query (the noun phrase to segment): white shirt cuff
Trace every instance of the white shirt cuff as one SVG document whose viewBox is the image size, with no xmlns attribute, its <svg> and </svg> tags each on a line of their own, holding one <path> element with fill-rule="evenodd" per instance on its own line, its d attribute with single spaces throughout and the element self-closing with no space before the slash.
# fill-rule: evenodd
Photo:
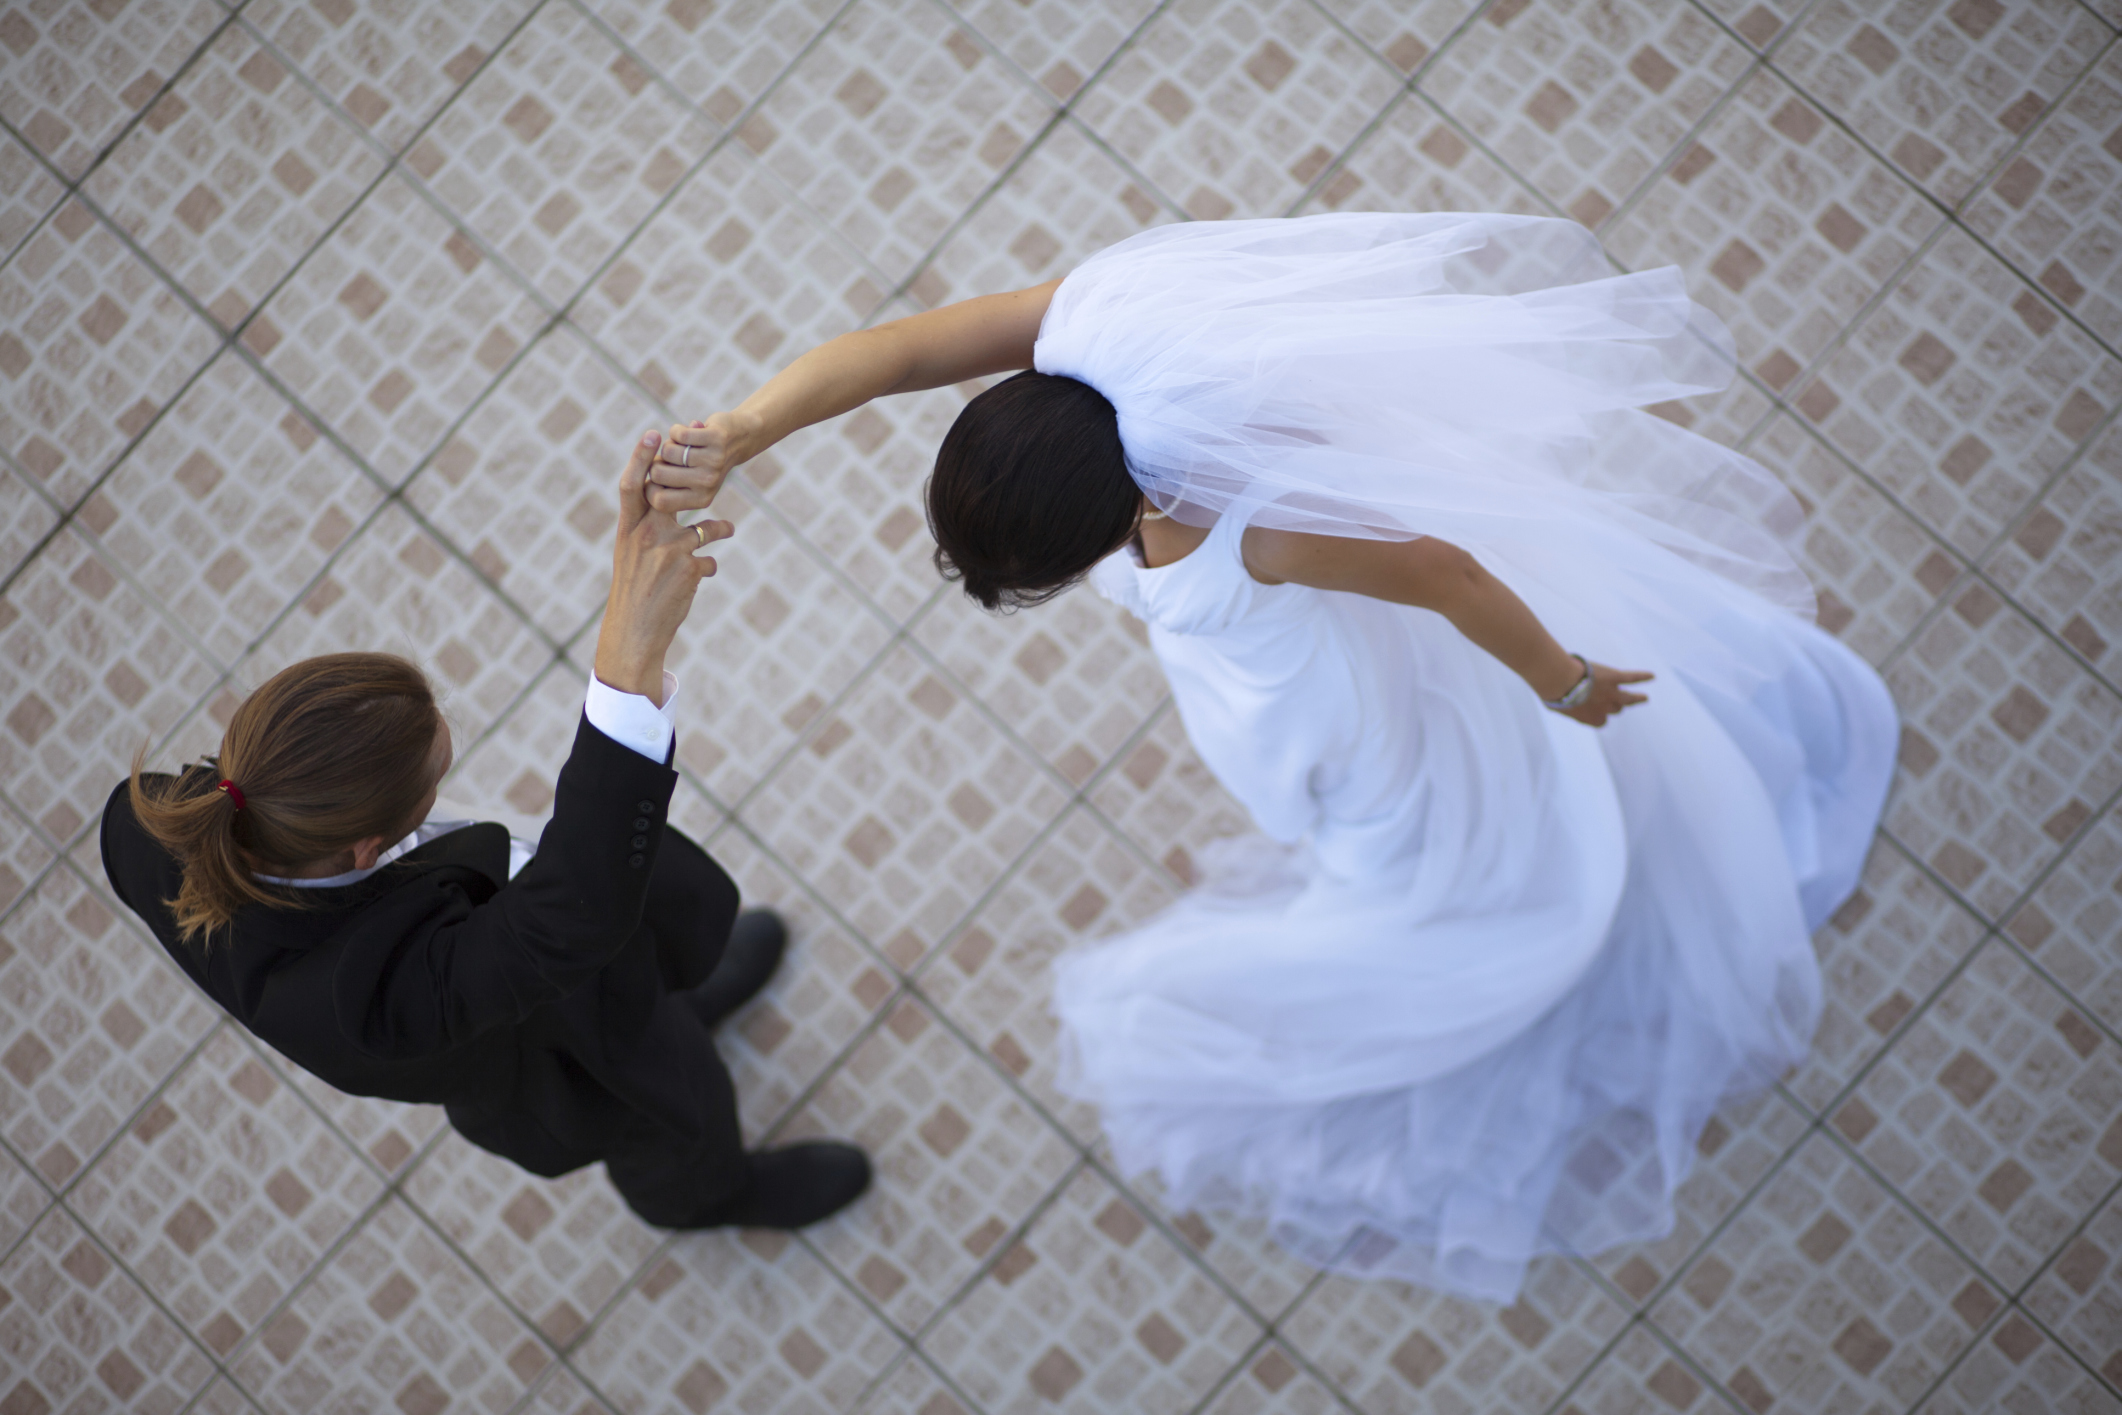
<svg viewBox="0 0 2122 1415">
<path fill-rule="evenodd" d="M 662 677 L 663 701 L 660 707 L 644 695 L 623 692 L 601 682 L 594 673 L 590 675 L 584 712 L 590 724 L 604 735 L 661 765 L 668 759 L 675 732 L 673 712 L 679 681 L 667 670 Z"/>
</svg>

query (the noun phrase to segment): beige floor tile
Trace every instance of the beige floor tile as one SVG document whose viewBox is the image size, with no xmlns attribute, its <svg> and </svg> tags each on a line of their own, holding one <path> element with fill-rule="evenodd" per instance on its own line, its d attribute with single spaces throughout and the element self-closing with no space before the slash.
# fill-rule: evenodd
<svg viewBox="0 0 2122 1415">
<path fill-rule="evenodd" d="M 1079 807 L 1071 810 L 960 934 L 919 975 L 920 986 L 964 1032 L 1016 1075 L 1029 1093 L 1082 1144 L 1096 1144 L 1100 1134 L 1094 1108 L 1064 1096 L 1056 1085 L 1059 1056 L 1057 1024 L 1049 1009 L 1052 961 L 1064 948 L 1102 936 L 1145 917 L 1174 897 L 1172 882 L 1123 845 L 1095 815 Z"/>
<path fill-rule="evenodd" d="M 1054 98 L 988 50 L 948 9 L 929 0 L 855 0 L 767 97 L 740 135 L 762 164 L 833 228 L 891 288 L 908 278 L 919 262 L 1053 117 Z"/>
<path fill-rule="evenodd" d="M 951 5 L 978 33 L 1055 99 L 1064 103 L 1079 95 L 1084 85 L 1157 8 L 1155 0 L 1097 0 L 1091 4 L 1070 3 L 1066 0 L 950 0 Z"/>
<path fill-rule="evenodd" d="M 1463 124 L 1558 209 L 1595 228 L 1624 203 L 1685 140 L 1690 130 L 1745 73 L 1751 60 L 1746 46 L 1684 0 L 1625 0 L 1609 4 L 1549 4 L 1524 7 L 1501 24 L 1471 24 L 1423 79 L 1421 89 Z"/>
<path fill-rule="evenodd" d="M 745 833 L 732 827 L 708 841 L 709 852 L 740 886 L 743 908 L 771 907 L 782 915 L 790 934 L 784 962 L 758 997 L 732 1015 L 717 1030 L 716 1045 L 735 1082 L 747 1144 L 755 1144 L 787 1118 L 791 1106 L 805 1094 L 895 992 L 890 967 L 852 937 Z"/>
<path fill-rule="evenodd" d="M 0 466 L 0 577 L 11 575 L 35 550 L 59 523 L 60 513 L 31 482 L 7 466 Z"/>
<path fill-rule="evenodd" d="M 63 527 L 0 598 L 0 699 L 5 699 L 7 732 L 0 734 L 0 788 L 56 841 L 67 842 L 97 813 L 137 752 L 165 734 L 213 686 L 218 669 L 179 638 L 142 593 L 117 575 L 111 560 L 76 531 Z"/>
<path fill-rule="evenodd" d="M 1169 1226 L 1259 1317 L 1272 1324 L 1280 1319 L 1317 1276 L 1317 1271 L 1286 1253 L 1272 1239 L 1264 1220 L 1227 1214 L 1171 1213 L 1160 1177 L 1154 1171 L 1136 1176 L 1122 1176 L 1125 1190 L 1150 1214 Z M 1117 1174 L 1119 1168 L 1108 1146 L 1101 1141 L 1094 1152 L 1109 1174 Z"/>
<path fill-rule="evenodd" d="M 532 338 L 544 320 L 535 303 L 401 177 L 391 175 L 325 241 L 246 328 L 243 342 L 290 391 L 389 483 L 402 482 L 440 442 L 446 432 Z"/>
<path fill-rule="evenodd" d="M 1177 711 L 1169 707 L 1092 792 L 1089 800 L 1106 819 L 1131 839 L 1142 853 L 1158 860 L 1177 882 L 1192 883 L 1197 877 L 1197 856 L 1211 842 L 1253 832 L 1254 827 L 1243 806 L 1223 790 L 1193 749 Z"/>
<path fill-rule="evenodd" d="M 569 756 L 583 716 L 588 674 L 564 660 L 557 660 L 540 675 L 527 693 L 482 738 L 458 728 L 456 761 L 441 788 L 436 810 L 449 809 L 448 817 L 499 821 L 514 835 L 535 845 L 551 815 L 556 778 Z M 672 800 L 672 820 L 676 820 L 680 802 L 698 794 L 681 787 Z M 718 811 L 707 824 L 709 833 L 723 819 Z"/>
<path fill-rule="evenodd" d="M 1677 1287 L 1652 1308 L 1651 1318 L 1739 1401 L 1754 1409 L 1905 1409 L 1946 1369 L 2002 1304 L 2001 1296 L 1920 1224 L 1914 1213 L 1866 1174 L 1824 1135 L 1815 1134 L 1685 1271 Z"/>
<path fill-rule="evenodd" d="M 1824 981 L 1822 1016 L 1809 1053 L 1784 1083 L 1797 1100 L 1817 1113 L 1832 1102 L 1912 1012 L 1983 939 L 1986 926 L 1889 841 L 1875 843 L 1857 891 L 1813 937 Z"/>
<path fill-rule="evenodd" d="M 707 151 L 717 131 L 608 38 L 586 14 L 569 4 L 546 4 L 443 112 L 405 161 L 483 239 L 554 304 L 562 306 Z"/>
<path fill-rule="evenodd" d="M 1149 650 L 1141 623 L 1086 585 L 1036 609 L 1008 615 L 990 614 L 953 586 L 915 626 L 914 637 L 1064 777 L 1079 789 L 1140 729 L 1168 696 L 1163 674 Z"/>
<path fill-rule="evenodd" d="M 578 332 L 563 324 L 537 340 L 407 488 L 407 499 L 549 635 L 565 640 L 598 611 L 608 589 L 619 475 L 640 435 L 667 426 L 653 405 L 619 375 Z"/>
<path fill-rule="evenodd" d="M 1725 1415 L 1734 1408 L 1721 1396 L 1713 1392 L 1651 1325 L 1640 1324 L 1630 1328 L 1563 1403 L 1556 1415 L 1617 1415 L 1621 1412 L 1663 1413 L 1669 1411 L 1702 1411 Z"/>
<path fill-rule="evenodd" d="M 243 23 L 269 40 L 280 53 L 292 59 L 343 110 L 368 129 L 386 149 L 396 154 L 450 99 L 536 5 L 535 0 L 339 0 L 317 6 L 297 0 L 258 0 L 244 8 Z"/>
<path fill-rule="evenodd" d="M 194 1411 L 198 1415 L 257 1415 L 259 1407 L 239 1386 L 225 1375 L 217 1375 L 187 1408 L 187 1415 Z"/>
<path fill-rule="evenodd" d="M 2081 1411 L 2091 1415 L 2118 1415 L 2122 1410 L 2122 1398 L 2015 1309 L 1949 1374 L 1938 1390 L 1917 1408 L 1914 1415 L 1984 1415 L 1998 1411 Z"/>
<path fill-rule="evenodd" d="M 0 397 L 0 446 L 62 506 L 73 507 L 118 454 L 181 389 L 215 349 L 216 332 L 78 201 L 69 201 L 0 271 L 0 372 L 7 380 Z"/>
<path fill-rule="evenodd" d="M 1262 1331 L 1126 1198 L 1093 1171 L 1083 1169 L 1072 1179 L 1033 1225 L 942 1318 L 922 1342 L 923 1351 L 990 1412 L 1136 1410 L 1152 1415 L 1191 1409 L 1256 1341 Z"/>
<path fill-rule="evenodd" d="M 1061 123 L 1009 173 L 937 252 L 909 288 L 909 298 L 931 306 L 983 294 L 1018 289 L 1060 277 L 1094 253 L 1151 225 L 1165 224 L 1176 216 L 1073 119 Z"/>
<path fill-rule="evenodd" d="M 1255 1354 L 1204 1409 L 1204 1415 L 1326 1415 L 1346 1409 L 1329 1388 L 1302 1367 L 1286 1346 L 1272 1341 Z"/>
<path fill-rule="evenodd" d="M 1902 774 L 1887 813 L 1887 829 L 1993 920 L 2014 902 L 2091 810 L 2122 785 L 2122 699 L 2096 681 L 2019 613 L 1977 585 L 1962 593 L 1951 612 L 1933 620 L 1885 675 L 1903 714 Z"/>
<path fill-rule="evenodd" d="M 66 191 L 65 185 L 38 160 L 33 150 L 10 134 L 0 133 L 0 263 L 12 255 L 56 206 Z"/>
<path fill-rule="evenodd" d="M 0 1148 L 0 1257 L 12 1252 L 17 1242 L 33 1228 L 53 1202 L 53 1193 L 32 1170 L 16 1159 L 12 1152 Z"/>
<path fill-rule="evenodd" d="M 681 1235 L 597 1327 L 573 1358 L 574 1368 L 622 1411 L 774 1410 L 807 1414 L 850 1409 L 866 1388 L 904 1353 L 904 1343 L 805 1247 L 778 1231 L 718 1231 Z"/>
<path fill-rule="evenodd" d="M 237 1028 L 224 1026 L 69 1192 L 68 1206 L 217 1358 L 227 1358 L 382 1195 L 384 1184 L 265 1063 Z"/>
<path fill-rule="evenodd" d="M 53 864 L 57 857 L 51 847 L 26 818 L 12 810 L 0 808 L 0 920 L 4 918 Z"/>
<path fill-rule="evenodd" d="M 522 1415 L 610 1415 L 614 1408 L 603 1401 L 584 1381 L 568 1368 L 555 1364 L 516 1409 Z"/>
<path fill-rule="evenodd" d="M 887 294 L 852 250 L 759 165 L 741 143 L 721 148 L 652 220 L 571 309 L 569 318 L 676 414 L 690 419 L 735 406 L 797 353 L 860 325 Z"/>
<path fill-rule="evenodd" d="M 73 4 L 63 0 L 38 0 L 9 9 L 0 38 L 13 56 L 0 77 L 0 115 L 73 181 L 78 180 L 130 119 L 156 95 L 227 14 L 214 0 L 152 0 L 126 5 Z"/>
<path fill-rule="evenodd" d="M 553 1347 L 564 1351 L 576 1345 L 594 1319 L 657 1250 L 667 1235 L 635 1217 L 597 1164 L 557 1179 L 540 1179 L 450 1133 L 420 1163 L 404 1184 L 405 1197 L 427 1215 L 515 1308 L 530 1317 Z"/>
<path fill-rule="evenodd" d="M 1702 8 L 1728 27 L 1757 52 L 1767 53 L 1788 36 L 1786 32 L 1791 22 L 1803 16 L 1811 7 L 1813 0 L 1732 0 L 1702 0 Z"/>
<path fill-rule="evenodd" d="M 1818 359 L 1945 219 L 1918 190 L 1834 125 L 1784 81 L 1767 72 L 1755 72 L 1621 217 L 1601 232 L 1613 253 L 1634 269 L 1674 262 L 1684 270 L 1691 295 L 1717 313 L 1735 333 L 1740 360 L 1780 393 Z"/>
<path fill-rule="evenodd" d="M 1627 1312 L 1578 1269 L 1561 1259 L 1543 1258 L 1532 1264 L 1517 1302 L 1506 1308 L 1468 1302 L 1392 1282 L 1329 1277 L 1280 1323 L 1279 1334 L 1369 1415 L 1397 1415 L 1440 1408 L 1545 1409 L 1584 1370 L 1627 1321 Z"/>
<path fill-rule="evenodd" d="M 1477 10 L 1492 23 L 1508 23 L 1500 12 L 1511 7 L 1504 5 L 1479 6 L 1471 0 L 1356 0 L 1320 0 L 1321 8 L 1359 36 L 1367 46 L 1393 64 L 1402 74 L 1411 76 L 1445 44 L 1457 30 L 1475 16 Z"/>
<path fill-rule="evenodd" d="M 86 193 L 225 328 L 234 329 L 380 175 L 386 163 L 361 130 L 303 83 L 249 29 L 230 25 L 205 48 L 190 69 L 88 178 Z"/>
<path fill-rule="evenodd" d="M 1849 0 L 1826 0 L 1812 8 L 1776 51 L 1776 64 L 1816 101 L 1839 113 L 1860 137 L 1946 204 L 1956 204 L 2093 59 L 2112 31 L 2079 4 L 2053 0 L 1880 10 Z"/>
<path fill-rule="evenodd" d="M 2122 1256 L 2122 1195 L 2112 1195 L 2023 1296 L 2023 1306 L 2049 1330 L 2062 1340 L 2079 1359 L 2099 1373 L 2111 1387 L 2122 1387 L 2122 1270 L 2115 1265 Z"/>
<path fill-rule="evenodd" d="M 393 1197 L 367 1220 L 236 1358 L 229 1372 L 268 1412 L 305 1412 L 321 1408 L 328 1397 L 349 1407 L 438 1411 L 462 1401 L 467 1408 L 507 1409 L 550 1362 L 550 1351 L 401 1199 Z"/>
<path fill-rule="evenodd" d="M 333 1088 L 281 1058 L 281 1079 L 305 1093 L 311 1103 L 389 1179 L 398 1179 L 430 1138 L 447 1125 L 441 1105 L 418 1105 L 346 1094 Z"/>
<path fill-rule="evenodd" d="M 925 1000 L 909 995 L 889 1005 L 885 1018 L 824 1081 L 782 1132 L 788 1139 L 831 1137 L 856 1142 L 870 1155 L 878 1173 L 874 1191 L 846 1213 L 806 1231 L 806 1239 L 902 1331 L 912 1336 L 937 1313 L 1065 1177 L 1079 1156 L 1074 1144 L 1021 1098 L 994 1068 L 945 1027 Z"/>
<path fill-rule="evenodd" d="M 2047 490 L 2042 501 L 2010 537 L 1998 545 L 1982 565 L 1984 572 L 2017 603 L 2113 682 L 2117 676 L 2116 660 L 2109 656 L 2110 645 L 2122 641 L 2122 429 L 2112 425 L 2094 441 L 2081 461 Z"/>
<path fill-rule="evenodd" d="M 2122 818 L 2112 808 L 2086 834 L 2018 911 L 2004 921 L 2004 932 L 2069 993 L 2075 1005 L 2113 1030 L 2122 1033 L 2122 959 L 2112 944 L 2122 933 Z"/>
<path fill-rule="evenodd" d="M 2040 300 L 2021 279 L 1958 231 L 1944 235 L 1813 375 L 1790 387 L 1791 403 L 1839 448 L 1964 554 L 1976 554 L 2017 516 L 2122 397 L 2122 366 Z"/>
<path fill-rule="evenodd" d="M 971 1408 L 957 1397 L 933 1368 L 918 1357 L 911 1355 L 885 1377 L 859 1407 L 859 1415 L 972 1415 Z"/>
<path fill-rule="evenodd" d="M 2074 90 L 2046 113 L 2020 153 L 1969 201 L 1964 215 L 1969 227 L 1993 243 L 2022 273 L 2036 280 L 2112 346 L 2122 339 L 2122 299 L 2113 292 L 2122 243 L 2122 161 L 2108 144 L 2122 110 L 2122 58 L 2110 48 Z"/>
<path fill-rule="evenodd" d="M 845 0 L 683 0 L 582 0 L 582 8 L 618 34 L 637 60 L 665 77 L 674 89 L 718 124 L 728 125 L 767 90 L 844 5 Z"/>
<path fill-rule="evenodd" d="M 905 929 L 924 950 L 946 937 L 1066 804 L 1067 796 L 1050 775 L 975 707 L 964 702 L 904 645 L 892 649 L 846 699 L 818 720 L 804 744 L 741 810 L 741 819 L 869 941 L 901 957 L 896 937 Z"/>
<path fill-rule="evenodd" d="M 2122 1048 L 2100 1034 L 2060 991 L 2033 973 L 2011 950 L 1992 942 L 1891 1047 L 1832 1120 L 1875 1169 L 2008 1292 L 2022 1286 L 2122 1175 Z"/>
<path fill-rule="evenodd" d="M 372 650 L 404 655 L 428 672 L 460 745 L 467 745 L 486 729 L 550 660 L 551 651 L 519 617 L 395 503 L 347 545 L 325 574 L 236 670 L 247 689 L 300 659 L 326 652 Z"/>
<path fill-rule="evenodd" d="M 384 492 L 328 441 L 241 357 L 224 352 L 85 504 L 77 520 L 220 663 L 235 663 L 380 504 Z"/>
<path fill-rule="evenodd" d="M 208 1355 L 152 1302 L 138 1282 L 118 1267 L 75 1221 L 55 1207 L 0 1266 L 0 1290 L 12 1299 L 0 1313 L 0 1342 L 10 1357 L 6 1399 L 22 1410 L 109 1409 L 114 1399 L 126 1408 L 145 1411 L 177 1410 L 216 1374 Z"/>
<path fill-rule="evenodd" d="M 1497 161 L 1470 143 L 1430 100 L 1412 94 L 1395 103 L 1382 122 L 1365 135 L 1344 155 L 1341 168 L 1304 202 L 1297 214 L 1309 215 L 1321 210 L 1409 212 L 1498 211 L 1551 216 L 1546 204 Z"/>
<path fill-rule="evenodd" d="M 1293 0 L 1255 6 L 1221 6 L 1206 0 L 1180 0 L 1145 26 L 1106 77 L 1075 105 L 1087 125 L 1151 180 L 1167 198 L 1198 219 L 1283 215 L 1385 107 L 1401 85 L 1401 72 L 1356 41 L 1313 6 Z"/>
</svg>

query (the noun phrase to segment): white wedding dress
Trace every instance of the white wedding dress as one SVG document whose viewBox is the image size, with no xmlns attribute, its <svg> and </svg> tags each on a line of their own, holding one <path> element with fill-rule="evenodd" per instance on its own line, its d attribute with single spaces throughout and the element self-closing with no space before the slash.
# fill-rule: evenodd
<svg viewBox="0 0 2122 1415">
<path fill-rule="evenodd" d="M 1055 971 L 1066 1089 L 1096 1104 L 1121 1168 L 1159 1173 L 1174 1207 L 1261 1214 L 1290 1251 L 1318 1265 L 1508 1302 L 1537 1253 L 1598 1250 L 1665 1234 L 1701 1128 L 1722 1101 L 1766 1084 L 1804 1055 L 1820 1000 L 1809 934 L 1853 890 L 1887 791 L 1898 724 L 1879 676 L 1810 621 L 1811 591 L 1781 545 L 1798 520 L 1787 494 L 1753 462 L 1635 409 L 1727 381 L 1729 340 L 1667 270 L 1615 278 L 1581 227 L 1519 216 L 1364 216 L 1161 227 L 1097 255 L 1062 283 L 1040 334 L 1036 367 L 1084 379 L 1113 400 L 1135 478 L 1179 519 L 1214 529 L 1191 555 L 1153 570 L 1123 551 L 1093 573 L 1096 588 L 1147 622 L 1190 740 L 1261 831 L 1206 852 L 1202 885 L 1138 928 L 1061 957 Z M 1600 662 L 1654 671 L 1648 701 L 1596 731 L 1542 709 L 1528 686 L 1433 613 L 1353 595 L 1253 581 L 1239 554 L 1247 524 L 1397 539 L 1434 533 L 1466 548 L 1516 591 L 1565 645 Z"/>
</svg>

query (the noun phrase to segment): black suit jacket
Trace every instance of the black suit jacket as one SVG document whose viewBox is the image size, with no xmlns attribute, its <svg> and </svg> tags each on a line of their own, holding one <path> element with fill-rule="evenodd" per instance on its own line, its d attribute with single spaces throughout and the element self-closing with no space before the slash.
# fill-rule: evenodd
<svg viewBox="0 0 2122 1415">
<path fill-rule="evenodd" d="M 118 897 L 142 917 L 177 963 L 241 1024 L 300 1066 L 345 1092 L 447 1106 L 460 1132 L 538 1173 L 558 1174 L 640 1141 L 643 1123 L 698 1138 L 727 1128 L 726 1079 L 705 1029 L 672 993 L 643 914 L 654 881 L 666 888 L 703 868 L 728 882 L 696 846 L 665 823 L 676 773 L 605 736 L 584 719 L 556 786 L 554 810 L 532 862 L 508 880 L 508 836 L 499 824 L 478 825 L 440 837 L 351 886 L 299 891 L 306 908 L 247 907 L 205 946 L 181 942 L 168 906 L 182 878 L 177 862 L 139 826 L 122 783 L 107 802 L 100 836 L 106 872 Z"/>
</svg>

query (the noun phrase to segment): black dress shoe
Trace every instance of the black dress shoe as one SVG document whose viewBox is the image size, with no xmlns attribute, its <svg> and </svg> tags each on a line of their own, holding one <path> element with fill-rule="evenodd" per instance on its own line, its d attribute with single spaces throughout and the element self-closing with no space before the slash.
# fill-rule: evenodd
<svg viewBox="0 0 2122 1415">
<path fill-rule="evenodd" d="M 722 956 L 707 979 L 685 996 L 698 1016 L 711 1027 L 752 999 L 773 976 L 785 952 L 788 934 L 784 921 L 772 909 L 754 909 L 738 914 Z"/>
<path fill-rule="evenodd" d="M 752 1181 L 747 1191 L 737 1199 L 719 1206 L 694 1227 L 706 1228 L 723 1226 L 794 1229 L 822 1220 L 850 1204 L 869 1186 L 872 1171 L 868 1159 L 859 1148 L 839 1142 L 807 1141 L 751 1155 Z"/>
</svg>

